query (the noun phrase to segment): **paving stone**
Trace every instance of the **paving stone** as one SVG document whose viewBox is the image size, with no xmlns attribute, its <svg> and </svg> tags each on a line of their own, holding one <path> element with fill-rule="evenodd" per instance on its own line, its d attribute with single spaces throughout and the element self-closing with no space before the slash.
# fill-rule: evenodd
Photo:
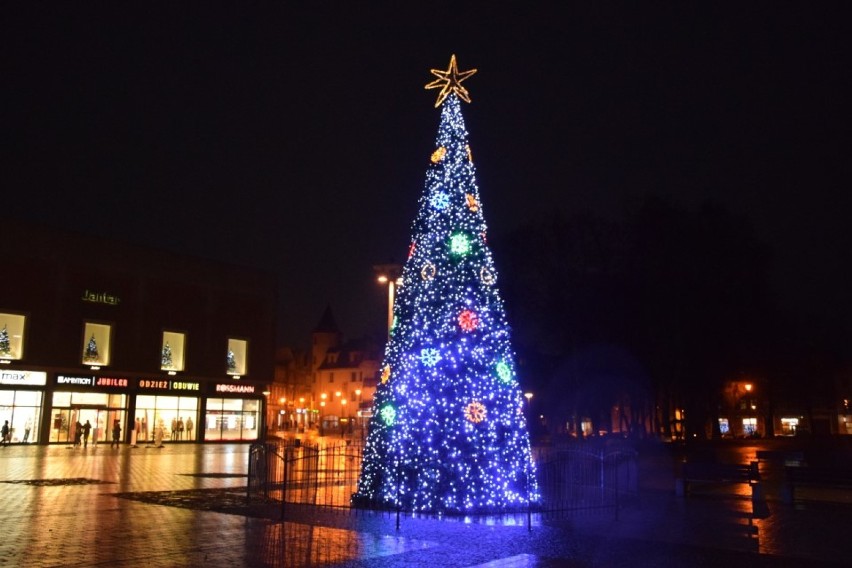
<svg viewBox="0 0 852 568">
<path fill-rule="evenodd" d="M 531 531 L 525 515 L 495 519 L 433 518 L 402 516 L 398 531 L 395 515 L 289 506 L 281 523 L 279 503 L 245 502 L 248 446 L 238 445 L 174 445 L 162 449 L 93 447 L 68 451 L 65 447 L 10 446 L 0 454 L 0 506 L 3 512 L 3 537 L 0 541 L 0 566 L 52 567 L 71 566 L 147 567 L 218 566 L 345 566 L 378 568 L 396 566 L 491 566 L 496 568 L 572 566 L 761 566 L 844 565 L 852 552 L 852 539 L 847 538 L 850 506 L 834 503 L 807 503 L 792 507 L 770 500 L 767 518 L 753 519 L 750 500 L 737 496 L 677 499 L 672 492 L 649 490 L 619 511 L 576 513 L 559 517 L 533 517 Z"/>
</svg>

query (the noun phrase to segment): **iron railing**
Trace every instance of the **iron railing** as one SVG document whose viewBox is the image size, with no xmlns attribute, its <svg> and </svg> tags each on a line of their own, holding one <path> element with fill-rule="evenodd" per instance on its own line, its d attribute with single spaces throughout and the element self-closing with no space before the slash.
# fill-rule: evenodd
<svg viewBox="0 0 852 568">
<path fill-rule="evenodd" d="M 363 447 L 346 441 L 325 445 L 303 444 L 293 440 L 259 443 L 251 445 L 249 456 L 247 498 L 280 502 L 282 519 L 288 507 L 320 507 L 355 511 L 351 497 L 356 493 L 363 455 Z M 636 495 L 638 486 L 637 453 L 629 448 L 590 448 L 580 445 L 560 448 L 550 448 L 534 452 L 540 501 L 532 504 L 527 512 L 548 515 L 585 510 L 612 509 L 616 517 L 625 500 Z M 394 509 L 397 515 L 410 512 Z"/>
</svg>

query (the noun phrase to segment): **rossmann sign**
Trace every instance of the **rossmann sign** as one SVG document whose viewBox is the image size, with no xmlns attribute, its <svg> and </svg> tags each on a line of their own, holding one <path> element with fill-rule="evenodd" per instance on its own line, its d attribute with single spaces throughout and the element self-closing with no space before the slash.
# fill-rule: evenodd
<svg viewBox="0 0 852 568">
<path fill-rule="evenodd" d="M 227 394 L 255 394 L 257 388 L 253 385 L 225 383 L 219 383 L 215 385 L 215 392 Z"/>
</svg>

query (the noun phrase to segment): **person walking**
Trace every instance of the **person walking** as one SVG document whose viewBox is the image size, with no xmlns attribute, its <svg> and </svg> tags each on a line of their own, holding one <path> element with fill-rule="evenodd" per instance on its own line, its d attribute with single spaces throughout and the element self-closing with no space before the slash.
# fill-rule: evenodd
<svg viewBox="0 0 852 568">
<path fill-rule="evenodd" d="M 114 422 L 112 430 L 112 436 L 111 447 L 120 447 L 121 429 L 120 422 L 117 418 Z"/>
<path fill-rule="evenodd" d="M 92 426 L 91 425 L 89 420 L 86 420 L 85 424 L 81 427 L 84 448 L 87 447 Z"/>
<path fill-rule="evenodd" d="M 10 430 L 9 421 L 5 420 L 3 425 L 0 429 L 0 436 L 2 436 L 2 441 L 0 442 L 4 447 L 9 444 L 10 438 Z"/>
<path fill-rule="evenodd" d="M 82 430 L 82 425 L 79 420 L 75 423 L 74 440 L 73 444 L 75 448 L 81 446 Z"/>
</svg>

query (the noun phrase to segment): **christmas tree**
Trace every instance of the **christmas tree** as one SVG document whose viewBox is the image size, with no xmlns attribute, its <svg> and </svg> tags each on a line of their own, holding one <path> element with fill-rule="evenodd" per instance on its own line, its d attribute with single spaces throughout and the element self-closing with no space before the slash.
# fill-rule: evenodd
<svg viewBox="0 0 852 568">
<path fill-rule="evenodd" d="M 168 369 L 173 367 L 173 363 L 172 352 L 171 347 L 167 341 L 162 348 L 161 359 L 161 367 Z"/>
<path fill-rule="evenodd" d="M 84 362 L 91 363 L 97 363 L 100 359 L 97 344 L 94 335 L 92 335 L 87 345 L 84 355 Z"/>
<path fill-rule="evenodd" d="M 438 79 L 426 87 L 442 89 L 436 106 L 443 105 L 435 150 L 431 158 L 399 290 L 394 305 L 394 316 L 369 427 L 359 485 L 354 501 L 419 511 L 448 512 L 494 512 L 514 510 L 538 500 L 538 492 L 507 321 L 496 284 L 497 275 L 486 239 L 486 228 L 466 130 L 461 113 L 460 100 L 469 101 L 469 93 L 460 83 L 476 71 L 458 72 L 454 55 L 447 70 L 431 70 Z"/>
<path fill-rule="evenodd" d="M 10 341 L 8 332 L 6 324 L 0 332 L 0 356 L 6 356 L 10 355 L 11 351 Z"/>
<path fill-rule="evenodd" d="M 237 365 L 235 356 L 234 352 L 230 349 L 228 349 L 227 354 L 227 369 L 228 373 L 236 373 L 236 366 Z"/>
</svg>

